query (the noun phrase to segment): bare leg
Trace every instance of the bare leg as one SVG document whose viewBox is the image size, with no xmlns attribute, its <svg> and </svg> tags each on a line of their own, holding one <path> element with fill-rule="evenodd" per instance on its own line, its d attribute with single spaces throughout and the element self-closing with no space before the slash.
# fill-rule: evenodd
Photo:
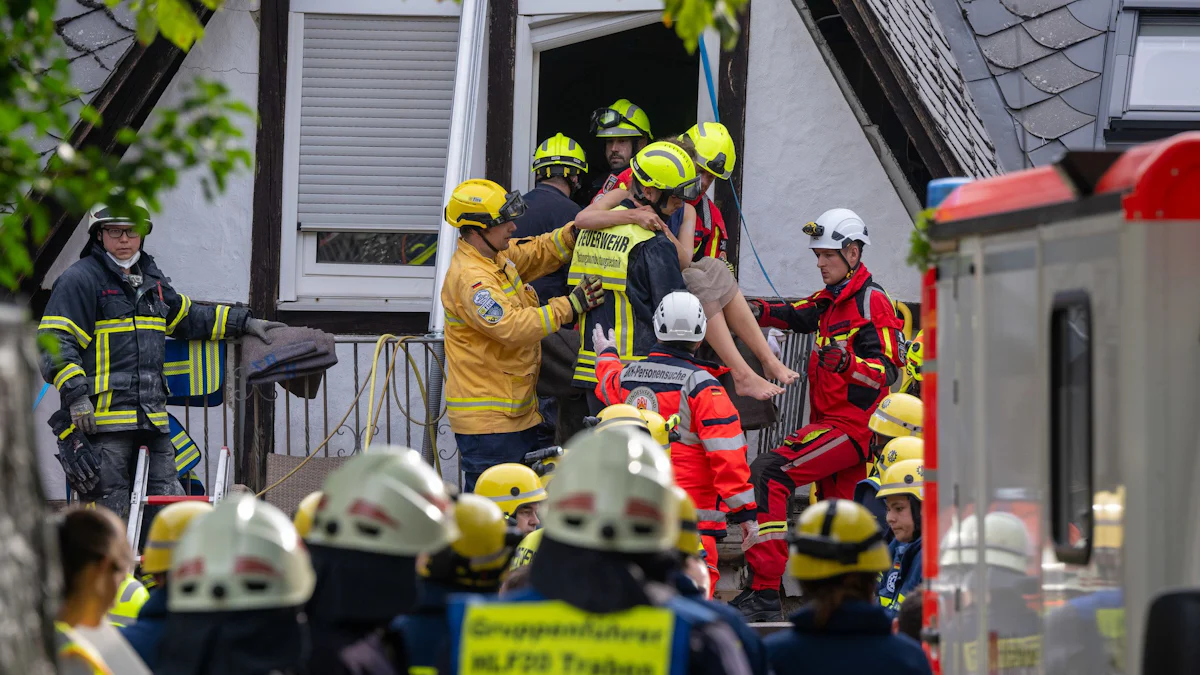
<svg viewBox="0 0 1200 675">
<path fill-rule="evenodd" d="M 724 306 L 722 311 L 731 331 L 745 342 L 761 362 L 767 379 L 775 380 L 786 386 L 800 378 L 798 373 L 788 368 L 771 352 L 768 344 L 740 289 L 734 298 Z"/>
<path fill-rule="evenodd" d="M 784 392 L 782 388 L 757 375 L 741 355 L 735 344 L 723 313 L 717 313 L 708 318 L 706 340 L 713 348 L 726 366 L 730 368 L 736 390 L 740 395 L 761 400 L 767 400 Z"/>
</svg>

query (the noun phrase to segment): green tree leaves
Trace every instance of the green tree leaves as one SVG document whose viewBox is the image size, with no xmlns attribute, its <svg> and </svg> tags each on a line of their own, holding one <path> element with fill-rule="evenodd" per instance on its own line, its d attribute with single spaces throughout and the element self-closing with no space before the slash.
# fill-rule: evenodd
<svg viewBox="0 0 1200 675">
<path fill-rule="evenodd" d="M 135 213 L 132 204 L 140 198 L 157 211 L 159 193 L 176 185 L 180 173 L 194 169 L 205 171 L 201 183 L 208 199 L 224 190 L 233 172 L 252 168 L 252 155 L 243 145 L 243 133 L 234 120 L 254 120 L 254 113 L 243 103 L 233 100 L 224 84 L 198 79 L 185 89 L 183 100 L 173 109 L 159 110 L 140 131 L 125 127 L 114 132 L 120 148 L 111 154 L 94 147 L 77 148 L 62 139 L 50 153 L 37 149 L 45 138 L 70 139 L 77 124 L 104 127 L 102 114 L 87 104 L 74 114 L 70 102 L 82 99 L 71 83 L 63 43 L 54 30 L 55 0 L 0 0 L 0 26 L 8 37 L 0 42 L 0 285 L 14 289 L 22 276 L 32 272 L 31 249 L 48 235 L 52 205 L 80 218 L 94 204 L 102 202 L 120 212 Z M 159 34 L 182 49 L 189 49 L 204 31 L 188 0 L 135 0 L 139 39 L 146 43 Z M 203 0 L 206 7 L 216 9 L 222 0 Z"/>
</svg>

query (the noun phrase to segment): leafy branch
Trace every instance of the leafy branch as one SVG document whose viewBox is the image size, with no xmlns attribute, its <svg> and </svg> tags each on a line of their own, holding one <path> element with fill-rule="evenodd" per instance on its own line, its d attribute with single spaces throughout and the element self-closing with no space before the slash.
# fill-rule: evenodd
<svg viewBox="0 0 1200 675">
<path fill-rule="evenodd" d="M 694 51 L 703 32 L 712 25 L 719 31 L 723 50 L 731 50 L 736 46 L 741 29 L 737 17 L 750 0 L 666 0 L 664 10 L 664 24 L 675 29 L 676 33 L 683 42 L 689 53 Z"/>
<path fill-rule="evenodd" d="M 933 255 L 932 246 L 928 238 L 929 225 L 933 222 L 936 211 L 934 207 L 919 212 L 910 235 L 910 251 L 907 258 L 907 264 L 923 271 L 933 264 Z"/>
<path fill-rule="evenodd" d="M 96 203 L 104 203 L 117 212 L 135 216 L 134 202 L 141 198 L 154 210 L 159 209 L 158 194 L 176 185 L 181 172 L 195 168 L 206 170 L 201 182 L 207 198 L 225 189 L 228 177 L 236 170 L 252 168 L 252 154 L 237 143 L 244 135 L 232 119 L 254 120 L 254 111 L 231 97 L 226 87 L 216 82 L 197 80 L 186 90 L 183 101 L 172 109 L 160 110 L 140 132 L 126 126 L 116 131 L 117 150 L 107 153 L 95 147 L 74 148 L 68 140 L 77 121 L 99 127 L 105 123 L 97 109 L 86 105 L 73 117 L 69 103 L 83 98 L 71 82 L 62 42 L 55 31 L 56 0 L 0 0 L 0 26 L 9 38 L 0 41 L 0 209 L 0 285 L 15 289 L 21 276 L 32 273 L 31 248 L 47 236 L 54 207 L 79 216 Z M 151 41 L 160 30 L 165 38 L 186 50 L 202 35 L 202 26 L 186 0 L 135 0 L 139 41 Z M 49 153 L 34 146 L 48 138 L 61 139 Z M 204 0 L 204 5 L 215 9 L 221 0 Z"/>
</svg>

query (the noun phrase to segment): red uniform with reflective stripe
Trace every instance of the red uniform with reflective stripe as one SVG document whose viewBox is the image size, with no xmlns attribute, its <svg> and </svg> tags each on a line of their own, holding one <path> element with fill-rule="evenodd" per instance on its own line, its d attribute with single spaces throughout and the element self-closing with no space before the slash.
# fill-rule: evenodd
<svg viewBox="0 0 1200 675">
<path fill-rule="evenodd" d="M 711 257 L 727 262 L 726 248 L 728 236 L 723 216 L 714 203 L 707 195 L 702 195 L 690 203 L 698 210 L 695 228 L 694 251 L 693 263 L 703 257 Z M 612 189 L 620 189 L 629 190 L 632 183 L 632 169 L 627 169 L 617 176 L 615 185 L 610 188 L 605 185 L 592 200 L 592 204 L 603 195 Z M 708 218 L 703 217 L 707 209 Z"/>
<path fill-rule="evenodd" d="M 816 333 L 816 349 L 841 342 L 853 356 L 848 368 L 840 374 L 820 367 L 816 358 L 809 358 L 810 424 L 791 434 L 780 447 L 755 459 L 752 469 L 758 507 L 758 533 L 743 545 L 753 576 L 752 589 L 777 589 L 786 566 L 787 500 L 798 486 L 816 482 L 818 499 L 852 499 L 856 484 L 865 478 L 871 432 L 866 423 L 900 373 L 904 363 L 898 347 L 902 325 L 886 292 L 875 282 L 862 264 L 836 298 L 827 288 L 796 303 L 755 301 L 762 310 L 759 321 L 761 326 L 788 329 L 798 333 Z"/>
<path fill-rule="evenodd" d="M 726 508 L 729 521 L 741 522 L 753 519 L 757 510 L 746 457 L 747 445 L 738 414 L 727 393 L 714 376 L 725 369 L 696 361 L 692 355 L 659 344 L 644 361 L 623 366 L 614 349 L 607 350 L 598 357 L 596 395 L 606 405 L 623 403 L 656 410 L 665 417 L 679 413 L 680 421 L 677 430 L 681 439 L 671 444 L 671 458 L 677 484 L 691 496 L 699 511 L 699 530 L 706 549 L 714 587 L 719 575 L 715 570 L 717 552 L 715 542 L 726 535 Z"/>
</svg>

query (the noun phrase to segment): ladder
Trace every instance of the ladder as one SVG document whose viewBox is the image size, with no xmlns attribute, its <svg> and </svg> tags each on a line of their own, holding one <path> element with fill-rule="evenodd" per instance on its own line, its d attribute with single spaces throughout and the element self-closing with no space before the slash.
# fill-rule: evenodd
<svg viewBox="0 0 1200 675">
<path fill-rule="evenodd" d="M 231 454 L 228 447 L 223 446 L 220 451 L 216 476 L 210 495 L 182 495 L 178 496 L 156 495 L 148 495 L 148 448 L 144 445 L 138 449 L 138 458 L 134 481 L 131 487 L 130 508 L 127 527 L 127 537 L 132 551 L 137 554 L 146 506 L 159 506 L 188 501 L 204 501 L 215 505 L 224 498 L 230 479 L 229 473 L 232 469 Z M 142 556 L 137 556 L 139 563 Z"/>
</svg>

